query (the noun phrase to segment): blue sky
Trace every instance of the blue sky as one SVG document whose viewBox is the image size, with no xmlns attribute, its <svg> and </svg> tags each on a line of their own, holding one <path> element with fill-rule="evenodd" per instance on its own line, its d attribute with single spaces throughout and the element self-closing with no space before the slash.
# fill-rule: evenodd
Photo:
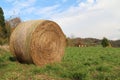
<svg viewBox="0 0 120 80">
<path fill-rule="evenodd" d="M 120 0 L 0 0 L 0 7 L 2 7 L 4 11 L 5 18 L 8 19 L 11 17 L 19 16 L 23 21 L 31 20 L 36 19 L 47 19 L 52 20 L 58 23 L 59 24 L 66 35 L 67 36 L 72 37 L 70 36 L 79 37 L 83 37 L 81 38 L 90 37 L 102 39 L 104 37 L 106 37 L 113 40 L 120 39 L 120 4 Z"/>
<path fill-rule="evenodd" d="M 52 18 L 49 15 L 60 13 L 66 11 L 68 9 L 70 8 L 68 7 L 74 6 L 78 6 L 78 2 L 85 1 L 83 0 L 77 0 L 79 1 L 71 0 L 2 0 L 0 3 L 0 4 L 3 9 L 4 10 L 6 19 L 10 17 L 11 16 L 19 16 L 23 19 L 21 20 L 37 19 L 41 18 L 50 19 Z"/>
</svg>

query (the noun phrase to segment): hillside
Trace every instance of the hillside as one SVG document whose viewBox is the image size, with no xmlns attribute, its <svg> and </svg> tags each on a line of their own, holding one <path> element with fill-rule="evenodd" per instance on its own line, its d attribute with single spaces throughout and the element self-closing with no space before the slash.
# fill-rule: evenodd
<svg viewBox="0 0 120 80">
<path fill-rule="evenodd" d="M 68 46 L 70 45 L 71 46 L 78 46 L 76 45 L 83 43 L 81 44 L 86 44 L 88 46 L 94 46 L 101 45 L 101 39 L 91 38 L 72 38 L 74 39 L 68 38 L 68 43 L 69 41 Z M 120 40 L 109 40 L 113 48 L 114 47 L 120 47 Z"/>
</svg>

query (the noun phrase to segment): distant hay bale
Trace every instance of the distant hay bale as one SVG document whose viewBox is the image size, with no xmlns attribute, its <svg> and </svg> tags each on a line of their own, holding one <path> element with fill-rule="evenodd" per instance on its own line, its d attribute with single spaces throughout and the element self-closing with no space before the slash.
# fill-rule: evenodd
<svg viewBox="0 0 120 80">
<path fill-rule="evenodd" d="M 18 25 L 15 29 L 11 35 L 10 40 L 10 49 L 13 54 L 17 59 L 19 62 L 26 63 L 33 63 L 40 66 L 50 63 L 58 62 L 62 60 L 61 59 L 64 53 L 64 51 L 66 44 L 66 39 L 64 34 L 59 26 L 55 22 L 47 20 L 33 20 L 31 21 L 23 22 Z"/>
</svg>

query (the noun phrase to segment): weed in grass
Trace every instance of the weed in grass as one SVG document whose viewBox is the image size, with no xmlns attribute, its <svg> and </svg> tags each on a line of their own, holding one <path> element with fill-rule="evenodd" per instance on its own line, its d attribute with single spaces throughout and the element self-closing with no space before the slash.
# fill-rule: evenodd
<svg viewBox="0 0 120 80">
<path fill-rule="evenodd" d="M 104 65 L 97 67 L 96 70 L 102 72 L 107 72 L 111 71 L 111 68 L 107 66 L 102 66 Z"/>
</svg>

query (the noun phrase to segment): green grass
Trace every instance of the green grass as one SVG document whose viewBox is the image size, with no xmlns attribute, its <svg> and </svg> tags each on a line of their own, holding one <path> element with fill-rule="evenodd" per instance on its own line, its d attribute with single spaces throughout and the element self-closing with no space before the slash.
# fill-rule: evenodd
<svg viewBox="0 0 120 80">
<path fill-rule="evenodd" d="M 49 64 L 43 67 L 39 67 L 32 64 L 21 64 L 16 61 L 12 57 L 11 53 L 6 51 L 0 50 L 0 80 L 49 80 L 47 79 L 52 80 L 50 79 L 57 80 L 120 80 L 120 48 L 111 48 L 93 47 L 89 47 L 81 48 L 73 47 L 70 47 L 66 48 L 65 54 L 63 58 L 61 63 L 52 64 L 52 65 Z"/>
</svg>

